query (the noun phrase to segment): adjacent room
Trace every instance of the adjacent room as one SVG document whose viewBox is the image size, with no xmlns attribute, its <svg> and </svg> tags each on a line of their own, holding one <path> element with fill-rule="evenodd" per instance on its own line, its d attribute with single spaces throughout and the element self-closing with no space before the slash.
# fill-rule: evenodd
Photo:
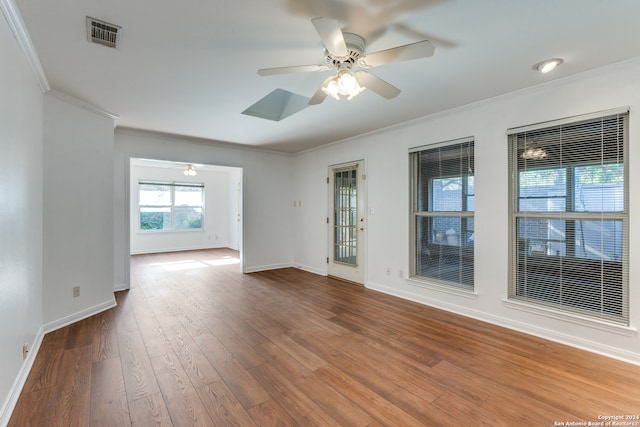
<svg viewBox="0 0 640 427">
<path fill-rule="evenodd" d="M 230 167 L 179 162 L 131 158 L 129 174 L 130 190 L 129 195 L 130 255 L 216 248 L 228 248 L 238 251 L 242 226 L 241 207 L 242 193 L 242 169 Z"/>
<path fill-rule="evenodd" d="M 640 269 L 636 260 L 640 244 L 638 182 L 640 90 L 640 3 L 634 0 L 496 1 L 452 0 L 297 0 L 178 3 L 168 1 L 0 0 L 0 319 L 0 425 L 545 425 L 640 425 Z"/>
</svg>

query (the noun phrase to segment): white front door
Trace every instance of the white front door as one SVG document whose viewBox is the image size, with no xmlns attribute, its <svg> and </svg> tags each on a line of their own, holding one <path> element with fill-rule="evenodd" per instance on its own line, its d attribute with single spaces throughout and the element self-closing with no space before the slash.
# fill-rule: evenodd
<svg viewBox="0 0 640 427">
<path fill-rule="evenodd" d="M 329 169 L 329 211 L 328 222 L 329 242 L 328 275 L 364 285 L 364 234 L 365 230 L 364 199 L 364 161 L 332 166 Z"/>
</svg>

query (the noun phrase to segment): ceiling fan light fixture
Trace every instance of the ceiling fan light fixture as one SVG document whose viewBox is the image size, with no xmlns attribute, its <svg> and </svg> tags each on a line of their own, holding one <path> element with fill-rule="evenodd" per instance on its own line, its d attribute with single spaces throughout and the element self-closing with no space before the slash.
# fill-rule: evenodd
<svg viewBox="0 0 640 427">
<path fill-rule="evenodd" d="M 340 100 L 340 95 L 345 97 L 349 100 L 361 93 L 366 88 L 359 85 L 359 83 L 353 72 L 347 68 L 342 68 L 334 78 L 326 82 L 322 87 L 322 91 L 327 95 L 337 100 Z"/>
<path fill-rule="evenodd" d="M 340 91 L 346 93 L 350 93 L 356 90 L 359 86 L 357 80 L 353 74 L 350 70 L 344 70 L 339 72 L 338 77 L 338 83 Z"/>
<path fill-rule="evenodd" d="M 198 174 L 190 163 L 185 170 L 183 172 L 184 175 L 189 176 L 194 176 Z"/>
<path fill-rule="evenodd" d="M 324 46 L 324 64 L 294 66 L 258 69 L 258 75 L 265 76 L 302 72 L 323 71 L 334 69 L 338 72 L 334 75 L 328 76 L 320 86 L 308 100 L 307 105 L 317 105 L 323 102 L 329 96 L 335 99 L 339 100 L 341 96 L 350 100 L 367 89 L 386 99 L 392 99 L 399 95 L 401 91 L 396 87 L 365 70 L 382 65 L 431 57 L 434 53 L 435 48 L 431 42 L 424 40 L 371 53 L 365 53 L 365 42 L 364 38 L 354 33 L 344 32 L 335 19 L 319 17 L 311 20 Z"/>
<path fill-rule="evenodd" d="M 329 80 L 326 84 L 322 86 L 322 91 L 327 95 L 337 100 L 341 99 L 337 96 L 339 95 L 338 91 L 339 91 L 337 80 L 337 77 L 333 79 Z"/>
<path fill-rule="evenodd" d="M 548 59 L 540 62 L 536 64 L 531 68 L 545 74 L 553 70 L 559 65 L 563 63 L 563 60 L 560 58 L 551 58 L 553 59 Z"/>
</svg>

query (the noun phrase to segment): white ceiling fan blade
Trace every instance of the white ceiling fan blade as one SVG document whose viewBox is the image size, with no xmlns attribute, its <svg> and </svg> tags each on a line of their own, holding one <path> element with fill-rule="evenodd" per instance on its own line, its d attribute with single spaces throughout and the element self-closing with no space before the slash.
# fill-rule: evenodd
<svg viewBox="0 0 640 427">
<path fill-rule="evenodd" d="M 378 77 L 374 75 L 363 70 L 358 70 L 355 74 L 357 80 L 360 85 L 375 92 L 386 99 L 390 99 L 396 97 L 401 91 L 401 90 Z"/>
<path fill-rule="evenodd" d="M 347 48 L 341 28 L 336 20 L 321 17 L 312 19 L 312 22 L 322 41 L 327 51 L 335 56 L 346 57 L 348 54 Z"/>
<path fill-rule="evenodd" d="M 315 64 L 313 65 L 291 66 L 285 67 L 267 68 L 258 70 L 258 74 L 262 76 L 278 75 L 283 74 L 295 73 L 304 72 L 319 72 L 329 70 L 329 67 L 326 65 Z"/>
<path fill-rule="evenodd" d="M 312 105 L 316 105 L 322 103 L 324 100 L 328 95 L 323 91 L 323 87 L 331 80 L 335 78 L 335 76 L 331 76 L 326 79 L 325 80 L 312 97 L 307 104 Z"/>
<path fill-rule="evenodd" d="M 433 44 L 427 40 L 422 41 L 381 51 L 368 54 L 365 56 L 358 59 L 358 65 L 359 65 L 365 68 L 374 67 L 391 63 L 411 60 L 429 57 L 434 54 L 435 48 Z"/>
</svg>

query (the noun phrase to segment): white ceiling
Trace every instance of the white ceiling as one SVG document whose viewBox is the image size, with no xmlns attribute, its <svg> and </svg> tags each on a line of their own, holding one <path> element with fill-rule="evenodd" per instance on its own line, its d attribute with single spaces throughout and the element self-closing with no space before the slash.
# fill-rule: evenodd
<svg viewBox="0 0 640 427">
<path fill-rule="evenodd" d="M 150 159 L 136 158 L 131 158 L 130 163 L 130 167 L 150 167 L 162 169 L 171 169 L 184 171 L 189 164 L 198 172 L 204 171 L 211 172 L 227 172 L 236 171 L 240 168 L 232 167 L 200 164 L 180 162 L 166 161 Z"/>
<path fill-rule="evenodd" d="M 296 152 L 395 124 L 640 55 L 640 0 L 233 0 L 16 0 L 51 87 L 118 115 L 117 126 L 236 143 L 285 152 Z M 279 122 L 243 115 L 242 111 L 278 87 L 310 98 L 330 72 L 260 77 L 256 72 L 260 68 L 323 63 L 323 46 L 310 20 L 318 16 L 337 19 L 346 30 L 365 37 L 368 53 L 429 38 L 436 47 L 434 57 L 380 66 L 369 71 L 403 90 L 399 96 L 388 101 L 368 90 L 350 101 L 327 98 L 321 105 L 311 106 Z M 88 15 L 123 27 L 120 47 L 116 50 L 87 42 L 85 20 Z M 537 62 L 550 57 L 561 57 L 566 62 L 550 75 L 540 75 L 530 68 Z"/>
</svg>

